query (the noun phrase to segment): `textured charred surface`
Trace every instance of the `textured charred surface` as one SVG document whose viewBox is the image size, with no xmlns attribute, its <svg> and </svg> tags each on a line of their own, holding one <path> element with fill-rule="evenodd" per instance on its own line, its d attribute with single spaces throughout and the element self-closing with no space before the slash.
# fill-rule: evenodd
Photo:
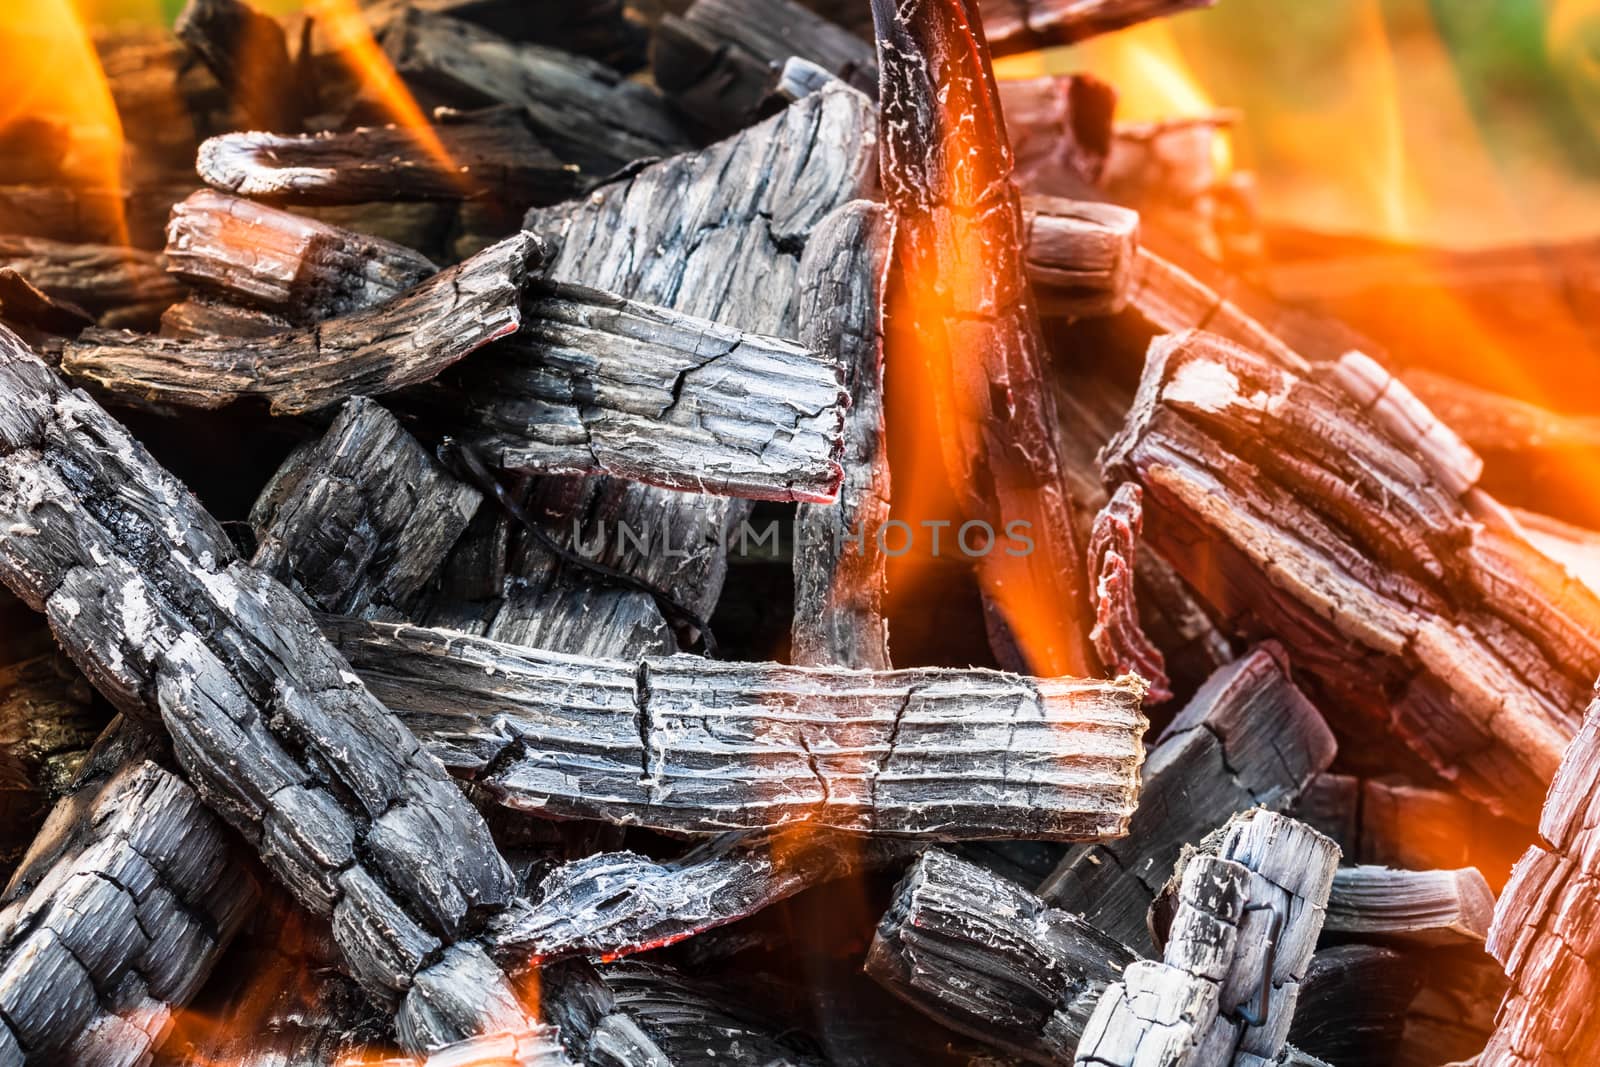
<svg viewBox="0 0 1600 1067">
<path fill-rule="evenodd" d="M 1110 935 L 1149 954 L 1153 949 L 1145 917 L 1148 907 L 1172 873 L 1183 847 L 1203 837 L 1236 812 L 1260 805 L 1286 807 L 1335 756 L 1335 742 L 1322 718 L 1289 678 L 1281 653 L 1270 646 L 1255 650 L 1214 674 L 1158 739 L 1145 764 L 1140 800 L 1125 838 L 1070 850 L 1040 888 L 1040 895 L 1055 906 L 1075 912 Z"/>
<path fill-rule="evenodd" d="M 351 396 L 389 392 L 426 379 L 494 339 L 514 333 L 521 323 L 520 298 L 526 278 L 548 258 L 545 244 L 522 233 L 496 245 L 391 300 L 314 326 L 253 339 L 247 343 L 229 338 L 174 340 L 92 330 L 68 346 L 62 362 L 65 371 L 129 400 L 198 408 L 215 408 L 249 398 L 266 400 L 275 413 L 292 414 L 318 410 Z"/>
<path fill-rule="evenodd" d="M 926 852 L 898 885 L 893 903 L 882 919 L 866 961 L 867 973 L 901 999 L 948 1027 L 1035 1063 L 1070 1063 L 1082 1029 L 1102 992 L 1137 955 L 1074 914 L 1052 908 L 1020 887 L 937 849 Z"/>
<path fill-rule="evenodd" d="M 269 130 L 295 130 L 309 109 L 309 101 L 289 57 L 288 44 L 280 24 L 240 0 L 190 0 L 174 24 L 174 32 L 195 53 L 256 126 Z"/>
<path fill-rule="evenodd" d="M 347 401 L 324 436 L 294 452 L 265 487 L 250 513 L 258 547 L 250 565 L 279 579 L 316 610 L 394 620 L 405 617 L 415 596 L 435 573 L 481 503 L 480 493 L 447 474 L 391 414 L 372 401 L 359 398 Z"/>
<path fill-rule="evenodd" d="M 1115 89 L 1087 73 L 998 81 L 997 87 L 1015 157 L 1015 181 L 1027 193 L 1080 198 L 1097 184 L 1111 149 Z"/>
<path fill-rule="evenodd" d="M 1123 483 L 1095 516 L 1088 544 L 1088 580 L 1095 609 L 1095 625 L 1089 634 L 1103 664 L 1120 673 L 1136 673 L 1151 684 L 1145 700 L 1150 706 L 1172 699 L 1163 655 L 1143 631 L 1135 596 L 1134 579 L 1139 534 L 1142 526 L 1142 492 L 1136 484 Z"/>
<path fill-rule="evenodd" d="M 1425 964 L 1390 948 L 1353 943 L 1317 951 L 1308 966 L 1289 1036 L 1293 1045 L 1334 1065 L 1393 1063 L 1410 1006 L 1421 985 L 1420 973 Z"/>
<path fill-rule="evenodd" d="M 330 226 L 289 212 L 203 189 L 174 207 L 165 251 L 168 270 L 187 284 L 215 298 L 273 313 L 296 325 L 308 325 L 390 300 L 438 271 L 429 259 L 404 246 Z"/>
<path fill-rule="evenodd" d="M 0 667 L 0 868 L 9 874 L 53 804 L 71 784 L 87 752 L 104 723 L 104 715 L 91 705 L 91 690 L 80 674 L 58 654 L 43 654 Z"/>
<path fill-rule="evenodd" d="M 1024 202 L 1026 232 L 1025 269 L 1043 312 L 1074 317 L 1114 314 L 1125 306 L 1134 287 L 1138 244 L 1138 214 L 1114 205 L 1049 196 L 1029 196 Z"/>
<path fill-rule="evenodd" d="M 1366 713 L 1353 730 L 1384 722 L 1468 796 L 1525 822 L 1576 726 L 1571 713 L 1600 664 L 1600 601 L 1529 545 L 1490 497 L 1462 486 L 1471 478 L 1427 422 L 1412 418 L 1414 400 L 1392 379 L 1370 399 L 1362 359 L 1342 361 L 1304 378 L 1213 336 L 1189 333 L 1155 342 L 1129 423 L 1104 456 L 1108 480 L 1135 479 L 1145 488 L 1146 537 L 1202 594 L 1231 629 L 1244 634 L 1270 631 L 1289 649 L 1296 665 L 1335 706 Z"/>
<path fill-rule="evenodd" d="M 996 55 L 1008 55 L 1051 46 L 1068 44 L 1101 34 L 1123 29 L 1141 22 L 1212 5 L 1216 0 L 1001 0 L 985 10 L 983 28 Z"/>
<path fill-rule="evenodd" d="M 61 242 L 40 237 L 0 236 L 0 266 L 14 270 L 49 297 L 81 307 L 106 327 L 145 328 L 158 321 L 163 310 L 183 297 L 182 287 L 165 274 L 157 255 L 117 246 Z"/>
<path fill-rule="evenodd" d="M 936 839 L 991 837 L 1089 839 L 1121 834 L 1133 807 L 1144 720 L 1137 707 L 1144 688 L 1139 680 L 1032 679 L 990 671 L 932 669 L 878 672 L 707 661 L 692 657 L 605 662 L 541 652 L 437 630 L 329 619 L 328 633 L 376 693 L 425 737 L 448 766 L 471 776 L 503 803 L 556 817 L 595 817 L 670 830 L 704 832 L 805 822 L 852 831 L 923 834 Z"/>
<path fill-rule="evenodd" d="M 1473 868 L 1410 871 L 1366 865 L 1338 869 L 1328 903 L 1324 929 L 1328 934 L 1363 940 L 1422 945 L 1482 944 L 1488 932 L 1496 899 L 1480 872 Z"/>
</svg>

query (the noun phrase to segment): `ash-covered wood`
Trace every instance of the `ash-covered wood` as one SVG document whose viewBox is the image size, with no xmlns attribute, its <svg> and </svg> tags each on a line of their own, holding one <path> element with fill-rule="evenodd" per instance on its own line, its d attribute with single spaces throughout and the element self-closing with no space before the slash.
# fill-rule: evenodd
<svg viewBox="0 0 1600 1067">
<path fill-rule="evenodd" d="M 1036 547 L 1022 556 L 990 551 L 978 563 L 992 647 L 1001 663 L 1023 662 L 1036 674 L 1086 673 L 1093 666 L 1080 549 L 1074 530 L 1073 504 L 1056 435 L 1058 416 L 1038 316 L 1024 272 L 1024 225 L 997 89 L 974 2 L 925 0 L 902 4 L 873 0 L 880 66 L 880 177 L 896 223 L 888 317 L 887 360 L 924 361 L 946 474 L 966 520 L 986 522 L 995 532 L 1023 522 Z"/>
<path fill-rule="evenodd" d="M 84 393 L 72 389 L 6 334 L 0 368 L 0 578 L 29 605 L 46 613 L 56 637 L 98 689 L 122 711 L 165 726 L 183 769 L 207 803 L 256 847 L 266 864 L 308 910 L 333 919 L 335 938 L 352 972 L 372 995 L 401 1004 L 396 1022 L 402 1043 L 413 1049 L 506 1024 L 521 1013 L 503 975 L 464 939 L 511 895 L 510 876 L 481 819 L 433 758 L 363 687 L 291 592 L 269 577 L 238 562 L 226 535 L 189 492 Z"/>
<path fill-rule="evenodd" d="M 502 803 L 552 817 L 598 818 L 668 830 L 702 832 L 806 823 L 858 832 L 915 833 L 934 839 L 1013 838 L 1093 839 L 1122 834 L 1133 808 L 1144 720 L 1138 709 L 1144 683 L 1138 680 L 1033 679 L 984 670 L 930 669 L 878 672 L 707 661 L 691 657 L 608 662 L 541 652 L 438 630 L 328 619 L 326 631 L 377 695 L 432 744 L 434 753 Z"/>
<path fill-rule="evenodd" d="M 1354 939 L 1424 945 L 1481 944 L 1487 935 L 1496 900 L 1481 872 L 1471 867 L 1452 870 L 1402 870 L 1372 865 L 1341 867 L 1336 874 L 1327 906 L 1324 932 Z"/>
<path fill-rule="evenodd" d="M 351 396 L 389 392 L 427 379 L 491 341 L 515 332 L 521 324 L 520 297 L 527 279 L 548 259 L 548 246 L 530 234 L 518 234 L 386 302 L 310 327 L 248 340 L 222 338 L 177 340 L 98 331 L 87 332 L 67 347 L 62 363 L 64 371 L 130 401 L 209 409 L 248 399 L 265 400 L 276 414 L 298 414 L 322 409 Z"/>
<path fill-rule="evenodd" d="M 687 139 L 656 90 L 594 60 L 540 45 L 515 43 L 465 21 L 412 8 L 386 26 L 381 39 L 385 52 L 399 74 L 425 102 L 467 108 L 503 103 L 525 109 L 530 129 L 559 158 L 599 177 L 640 159 L 663 156 L 688 148 Z"/>
<path fill-rule="evenodd" d="M 1216 337 L 1190 332 L 1155 341 L 1130 421 L 1103 457 L 1108 480 L 1137 479 L 1145 490 L 1145 540 L 1169 559 L 1235 633 L 1274 633 L 1329 706 L 1364 714 L 1350 729 L 1384 723 L 1469 796 L 1498 812 L 1526 822 L 1576 726 L 1572 712 L 1600 666 L 1600 600 L 1528 544 L 1494 501 L 1476 489 L 1456 495 L 1461 473 L 1418 450 L 1411 421 L 1391 432 L 1384 413 L 1342 389 L 1338 364 L 1304 378 Z"/>
<path fill-rule="evenodd" d="M 998 57 L 1047 47 L 1070 44 L 1096 35 L 1114 32 L 1148 20 L 1162 18 L 1192 9 L 1211 6 L 1216 0 L 1001 0 L 984 10 L 983 27 L 989 46 Z"/>
<path fill-rule="evenodd" d="M 1142 518 L 1142 492 L 1136 484 L 1124 482 L 1095 516 L 1089 539 L 1087 577 L 1095 610 L 1095 624 L 1090 635 L 1102 663 L 1120 673 L 1136 673 L 1151 685 L 1146 695 L 1147 706 L 1162 703 L 1172 698 L 1162 653 L 1143 631 L 1136 602 L 1134 576 Z"/>
<path fill-rule="evenodd" d="M 394 125 L 360 127 L 353 130 L 302 135 L 238 132 L 213 137 L 201 144 L 196 168 L 201 178 L 213 188 L 250 197 L 283 198 L 300 203 L 332 205 L 384 201 L 492 199 L 520 211 L 531 205 L 557 202 L 580 191 L 583 183 L 575 168 L 555 156 L 537 139 L 522 111 L 514 108 L 492 108 L 477 112 L 440 112 L 425 139 L 415 131 Z"/>
<path fill-rule="evenodd" d="M 144 1061 L 167 1033 L 173 1017 L 198 990 L 257 899 L 257 885 L 231 834 L 182 778 L 148 758 L 155 749 L 136 727 L 123 723 L 109 731 L 92 753 L 71 793 L 56 807 L 0 899 L 0 1057 L 10 1064 L 73 1064 L 82 1067 L 123 1067 Z"/>
<path fill-rule="evenodd" d="M 922 856 L 897 887 L 891 907 L 881 921 L 866 960 L 866 973 L 895 995 L 947 1027 L 1035 1063 L 1070 1063 L 1083 1027 L 1104 990 L 1136 954 L 1073 913 L 1052 908 L 1016 884 L 934 848 Z"/>
<path fill-rule="evenodd" d="M 1027 193 L 1079 198 L 1097 185 L 1112 145 L 1112 120 L 1117 96 L 1112 86 L 1088 74 L 1066 74 L 997 82 L 1006 125 L 1015 157 L 1015 181 Z"/>
<path fill-rule="evenodd" d="M 1421 971 L 1426 964 L 1391 948 L 1362 944 L 1350 944 L 1321 949 L 1313 955 L 1302 984 L 1289 1037 L 1294 1046 L 1335 1065 L 1393 1063 L 1406 1020 L 1408 1009 L 1421 986 Z"/>
<path fill-rule="evenodd" d="M 374 402 L 357 397 L 347 402 L 322 438 L 295 451 L 264 488 L 250 514 L 258 545 L 250 565 L 279 579 L 312 607 L 325 612 L 391 619 L 404 618 L 424 584 L 431 579 L 481 503 L 481 493 L 448 474 L 390 413 Z"/>
<path fill-rule="evenodd" d="M 290 58 L 284 31 L 277 21 L 253 9 L 241 0 L 189 0 L 173 27 L 175 34 L 195 53 L 255 125 L 266 130 L 285 131 L 296 129 L 310 108 L 305 86 Z"/>
<path fill-rule="evenodd" d="M 165 250 L 167 269 L 188 285 L 219 299 L 249 306 L 276 315 L 295 325 L 308 325 L 390 300 L 438 271 L 429 259 L 404 246 L 331 226 L 283 210 L 203 189 L 174 207 Z"/>
<path fill-rule="evenodd" d="M 843 206 L 822 222 L 813 234 L 800 268 L 799 332 L 802 343 L 820 352 L 836 353 L 851 400 L 844 422 L 844 449 L 840 459 L 845 473 L 837 501 L 831 505 L 800 504 L 795 519 L 794 579 L 795 597 L 791 661 L 803 665 L 829 665 L 880 670 L 889 668 L 888 631 L 884 610 L 887 593 L 887 559 L 875 535 L 889 518 L 890 475 L 884 433 L 881 345 L 878 323 L 881 280 L 889 243 L 888 221 L 881 207 L 863 200 Z"/>
<path fill-rule="evenodd" d="M 1184 845 L 1198 840 L 1239 811 L 1259 805 L 1286 807 L 1334 758 L 1336 743 L 1320 715 L 1290 679 L 1282 651 L 1266 645 L 1215 672 L 1156 741 L 1145 764 L 1140 800 L 1125 838 L 1069 850 L 1038 892 L 1054 906 L 1075 912 L 1116 939 L 1148 953 L 1153 950 L 1145 912 L 1172 873 Z"/>
<path fill-rule="evenodd" d="M 144 328 L 153 326 L 166 308 L 183 297 L 183 288 L 168 276 L 156 254 L 118 246 L 58 241 L 42 237 L 0 236 L 0 267 L 13 269 L 50 297 L 73 304 L 94 315 L 99 324 L 110 327 Z"/>
<path fill-rule="evenodd" d="M 1053 196 L 1030 196 L 1024 200 L 1026 234 L 1025 269 L 1043 313 L 1074 317 L 1109 315 L 1122 311 L 1134 289 L 1138 247 L 1139 221 L 1138 213 L 1113 205 Z"/>
<path fill-rule="evenodd" d="M 91 690 L 81 675 L 59 654 L 42 654 L 0 667 L 0 869 L 9 872 L 25 850 L 56 799 L 68 789 L 104 722 L 104 715 L 91 704 Z"/>
</svg>

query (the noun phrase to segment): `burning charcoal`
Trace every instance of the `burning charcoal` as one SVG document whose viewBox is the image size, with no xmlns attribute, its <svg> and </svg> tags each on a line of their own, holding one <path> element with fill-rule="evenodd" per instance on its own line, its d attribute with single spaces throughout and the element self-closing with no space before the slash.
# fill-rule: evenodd
<svg viewBox="0 0 1600 1067">
<path fill-rule="evenodd" d="M 615 1067 L 636 1064 L 654 1067 L 703 1067 L 726 1063 L 758 1064 L 764 1067 L 820 1067 L 824 1061 L 803 1045 L 741 1007 L 735 991 L 691 980 L 668 966 L 632 961 L 595 965 L 583 960 L 571 960 L 544 970 L 541 976 L 541 1009 L 556 1027 L 564 1046 L 575 1062 L 596 1067 Z"/>
<path fill-rule="evenodd" d="M 367 1061 L 371 1067 L 572 1067 L 556 1032 L 550 1027 L 534 1026 L 478 1036 L 436 1047 L 417 1058 L 393 1058 Z"/>
<path fill-rule="evenodd" d="M 382 303 L 396 297 L 436 273 L 438 268 L 425 257 L 403 246 L 326 225 L 295 214 L 203 189 L 174 207 L 166 247 L 167 268 L 186 283 L 214 297 L 273 313 L 296 325 L 308 325 Z"/>
<path fill-rule="evenodd" d="M 509 104 L 526 109 L 531 130 L 558 157 L 596 175 L 605 175 L 639 159 L 668 155 L 689 146 L 658 92 L 643 83 L 623 78 L 618 72 L 594 60 L 538 45 L 516 44 L 465 21 L 412 8 L 393 20 L 382 33 L 383 48 L 399 74 L 425 101 L 457 107 Z"/>
<path fill-rule="evenodd" d="M 980 868 L 936 849 L 926 852 L 897 887 L 893 904 L 883 918 L 866 960 L 866 973 L 899 997 L 947 1027 L 1037 1063 L 1069 1064 L 1083 1027 L 1103 991 L 1137 955 L 1077 916 L 1052 908 L 1023 889 Z"/>
<path fill-rule="evenodd" d="M 196 170 L 212 188 L 251 197 L 286 198 L 298 203 L 334 205 L 373 201 L 458 200 L 485 196 L 520 211 L 532 205 L 557 202 L 580 191 L 582 183 L 574 168 L 552 155 L 530 130 L 525 114 L 514 107 L 470 112 L 440 112 L 428 138 L 396 125 L 362 127 L 348 131 L 295 136 L 253 132 L 230 133 L 211 138 L 200 146 Z"/>
<path fill-rule="evenodd" d="M 346 403 L 324 436 L 294 453 L 263 490 L 250 514 L 258 548 L 250 565 L 279 579 L 316 610 L 375 618 L 404 618 L 413 598 L 437 570 L 482 501 L 479 492 L 449 476 L 385 409 L 374 403 L 358 397 Z"/>
<path fill-rule="evenodd" d="M 209 339 L 224 337 L 245 340 L 264 337 L 292 330 L 295 324 L 275 314 L 199 297 L 194 297 L 173 305 L 162 315 L 160 336 L 177 339 Z"/>
<path fill-rule="evenodd" d="M 511 877 L 477 813 L 415 740 L 361 685 L 292 594 L 274 580 L 235 561 L 227 536 L 191 495 L 85 394 L 70 390 L 12 338 L 0 366 L 6 408 L 0 426 L 0 577 L 31 606 L 46 613 L 59 642 L 118 709 L 166 726 L 180 763 L 204 799 L 258 848 L 267 865 L 309 911 L 333 918 L 335 937 L 349 966 L 371 995 L 400 1005 L 397 1023 L 402 1042 L 412 1049 L 505 1025 L 522 1016 L 505 979 L 465 938 L 509 898 Z"/>
<path fill-rule="evenodd" d="M 1414 429 L 1396 439 L 1388 415 L 1340 389 L 1336 371 L 1303 378 L 1209 334 L 1187 333 L 1155 341 L 1129 424 L 1104 454 L 1107 480 L 1135 479 L 1145 490 L 1145 539 L 1172 562 L 1235 631 L 1276 633 L 1329 706 L 1365 712 L 1364 724 L 1383 722 L 1471 797 L 1504 814 L 1524 821 L 1576 726 L 1570 711 L 1600 665 L 1600 602 L 1530 546 L 1492 500 L 1476 489 L 1459 497 L 1443 486 L 1438 464 L 1416 450 Z"/>
<path fill-rule="evenodd" d="M 171 1025 L 171 1015 L 194 995 L 257 900 L 257 886 L 225 826 L 182 779 L 149 758 L 155 749 L 139 728 L 119 722 L 96 745 L 71 793 L 55 808 L 0 900 L 0 1057 L 10 1064 L 72 1063 L 76 1067 L 124 1067 L 145 1061 Z"/>
<path fill-rule="evenodd" d="M 383 701 L 435 744 L 434 752 L 502 803 L 552 817 L 597 818 L 667 830 L 703 833 L 805 822 L 849 831 L 923 835 L 948 840 L 979 837 L 1093 839 L 1122 834 L 1133 807 L 1142 734 L 1141 680 L 1032 679 L 983 670 L 928 669 L 882 672 L 717 662 L 685 657 L 630 662 L 586 660 L 420 628 L 327 619 L 327 632 Z"/>
<path fill-rule="evenodd" d="M 176 35 L 189 46 L 258 127 L 276 131 L 294 130 L 312 109 L 303 91 L 297 68 L 290 63 L 287 40 L 279 23 L 238 0 L 189 0 L 173 27 Z"/>
<path fill-rule="evenodd" d="M 1496 898 L 1483 877 L 1475 868 L 1410 871 L 1369 865 L 1340 868 L 1336 873 L 1327 907 L 1324 932 L 1365 940 L 1424 945 L 1481 944 L 1488 932 Z"/>
<path fill-rule="evenodd" d="M 1014 152 L 1016 182 L 1027 193 L 1081 198 L 1097 185 L 1111 149 L 1112 123 L 1116 97 L 1114 88 L 1088 74 L 1070 74 L 1018 80 L 1004 80 L 997 83 L 1006 126 Z"/>
<path fill-rule="evenodd" d="M 490 341 L 516 331 L 521 324 L 520 297 L 527 276 L 540 268 L 550 254 L 545 244 L 524 233 L 499 244 L 383 304 L 308 328 L 257 338 L 244 345 L 236 339 L 172 340 L 98 331 L 89 331 L 69 346 L 63 361 L 64 370 L 127 398 L 189 407 L 216 408 L 248 397 L 268 400 L 275 414 L 297 414 L 327 407 L 353 395 L 387 392 L 426 379 Z"/>
<path fill-rule="evenodd" d="M 1134 569 L 1138 538 L 1142 522 L 1142 493 L 1136 484 L 1123 483 L 1096 516 L 1088 544 L 1088 580 L 1096 608 L 1096 623 L 1090 635 L 1102 662 L 1122 673 L 1137 673 L 1151 684 L 1145 700 L 1148 706 L 1171 700 L 1163 655 L 1143 632 L 1135 600 Z"/>
<path fill-rule="evenodd" d="M 1336 744 L 1319 714 L 1289 678 L 1283 653 L 1271 645 L 1256 649 L 1213 675 L 1163 733 L 1147 758 L 1140 800 L 1126 838 L 1070 849 L 1039 891 L 1050 904 L 1078 913 L 1111 936 L 1148 952 L 1152 947 L 1145 916 L 1151 901 L 1171 874 L 1184 844 L 1201 838 L 1236 812 L 1256 805 L 1285 806 L 1333 759 Z"/>
<path fill-rule="evenodd" d="M 137 328 L 156 323 L 164 310 L 183 296 L 181 287 L 167 276 L 155 255 L 123 247 L 60 242 L 38 237 L 0 236 L 0 266 L 14 269 L 50 297 L 81 307 L 95 316 L 103 326 Z"/>
<path fill-rule="evenodd" d="M 1313 955 L 1305 976 L 1289 1036 L 1294 1045 L 1335 1065 L 1384 1064 L 1393 1063 L 1409 1007 L 1421 984 L 1419 961 L 1388 948 L 1353 943 L 1320 950 Z"/>
<path fill-rule="evenodd" d="M 983 30 L 994 55 L 1009 55 L 1047 47 L 1074 43 L 1096 35 L 1114 32 L 1145 21 L 1169 16 L 1191 9 L 1211 6 L 1216 0 L 1001 0 L 984 13 Z"/>
<path fill-rule="evenodd" d="M 1116 314 L 1126 305 L 1134 284 L 1133 272 L 1137 257 L 1139 217 L 1136 213 L 1113 205 L 1048 196 L 1031 196 L 1024 201 L 1026 228 L 1025 269 L 1044 313 L 1074 317 Z"/>
<path fill-rule="evenodd" d="M 800 264 L 800 341 L 818 351 L 838 354 L 852 403 L 845 417 L 844 481 L 835 505 L 802 504 L 797 511 L 794 563 L 795 599 L 792 662 L 804 665 L 829 665 L 880 670 L 889 668 L 887 624 L 883 616 L 887 559 L 873 534 L 889 517 L 890 478 L 883 435 L 881 339 L 878 327 L 879 290 L 889 237 L 885 215 L 879 206 L 861 200 L 842 207 L 819 225 Z"/>
<path fill-rule="evenodd" d="M 1084 1029 L 1074 1063 L 1112 1067 L 1142 1063 L 1262 1065 L 1280 1061 L 1299 993 L 1318 936 L 1339 855 L 1338 845 L 1303 824 L 1260 808 L 1235 817 L 1197 855 L 1189 857 L 1166 889 L 1171 920 L 1162 961 L 1141 960 L 1128 965 L 1121 980 L 1106 989 Z"/>
<path fill-rule="evenodd" d="M 63 794 L 76 775 L 86 753 L 105 720 L 92 704 L 90 691 L 82 676 L 57 654 L 45 654 L 0 667 L 0 821 L 0 868 L 8 873 L 29 843 L 55 800 Z"/>
</svg>

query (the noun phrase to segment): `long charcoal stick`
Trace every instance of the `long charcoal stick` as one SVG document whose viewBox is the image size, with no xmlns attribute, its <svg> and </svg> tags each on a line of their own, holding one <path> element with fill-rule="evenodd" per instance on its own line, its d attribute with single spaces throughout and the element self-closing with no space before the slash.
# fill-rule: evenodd
<svg viewBox="0 0 1600 1067">
<path fill-rule="evenodd" d="M 1145 916 L 1150 904 L 1171 875 L 1183 846 L 1204 836 L 1236 812 L 1259 805 L 1286 807 L 1332 760 L 1337 746 L 1321 716 L 1292 682 L 1282 652 L 1270 645 L 1258 648 L 1214 673 L 1156 741 L 1145 764 L 1139 805 L 1124 839 L 1071 848 L 1040 888 L 1040 896 L 1053 905 L 1079 914 L 1114 938 L 1148 953 L 1153 951 Z"/>
<path fill-rule="evenodd" d="M 83 392 L 73 391 L 7 333 L 0 336 L 0 578 L 31 606 L 45 612 L 59 641 L 94 683 L 121 711 L 165 725 L 179 761 L 203 798 L 256 846 L 270 870 L 314 913 L 333 918 L 335 937 L 352 971 L 372 994 L 398 1004 L 401 1040 L 414 1047 L 503 1025 L 521 1012 L 505 980 L 480 951 L 462 941 L 511 896 L 511 876 L 479 816 L 417 740 L 371 696 L 288 589 L 235 560 L 226 535 L 186 489 Z M 463 1007 L 462 984 L 474 990 L 474 1007 Z"/>
<path fill-rule="evenodd" d="M 327 633 L 379 697 L 434 743 L 433 750 L 452 768 L 474 778 L 500 802 L 555 817 L 590 817 L 679 831 L 708 832 L 805 822 L 851 831 L 923 834 L 933 838 L 1022 837 L 1094 839 L 1121 834 L 1133 809 L 1143 728 L 1141 680 L 1032 679 L 990 671 L 935 669 L 877 672 L 704 661 L 690 657 L 604 662 L 510 646 L 445 631 L 326 618 Z"/>
<path fill-rule="evenodd" d="M 1429 946 L 1483 943 L 1490 927 L 1495 898 L 1482 874 L 1474 868 L 1409 871 L 1364 865 L 1340 868 L 1334 877 L 1324 928 L 1327 933 L 1370 941 L 1393 942 Z"/>
<path fill-rule="evenodd" d="M 1046 47 L 1070 44 L 1100 34 L 1115 32 L 1148 20 L 1161 18 L 1187 10 L 1211 6 L 1217 0 L 1001 0 L 986 8 L 983 23 L 985 33 L 996 55 L 1010 55 Z"/>
<path fill-rule="evenodd" d="M 1528 822 L 1575 726 L 1572 712 L 1600 666 L 1600 600 L 1531 547 L 1491 499 L 1469 488 L 1471 473 L 1453 449 L 1430 450 L 1398 382 L 1379 393 L 1398 399 L 1390 408 L 1347 390 L 1350 362 L 1342 359 L 1306 379 L 1216 337 L 1188 332 L 1155 341 L 1129 422 L 1102 457 L 1108 480 L 1136 479 L 1145 489 L 1145 539 L 1172 562 L 1236 633 L 1275 633 L 1328 706 L 1348 707 L 1388 726 L 1469 796 L 1500 813 Z"/>
</svg>

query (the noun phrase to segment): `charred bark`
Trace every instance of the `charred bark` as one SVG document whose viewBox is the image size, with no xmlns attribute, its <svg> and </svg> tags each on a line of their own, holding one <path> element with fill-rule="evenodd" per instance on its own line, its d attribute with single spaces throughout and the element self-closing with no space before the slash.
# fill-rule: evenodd
<svg viewBox="0 0 1600 1067">
<path fill-rule="evenodd" d="M 1141 491 L 1136 484 L 1123 483 L 1096 516 L 1089 537 L 1087 578 L 1095 610 L 1095 625 L 1089 634 L 1102 662 L 1119 673 L 1136 673 L 1151 685 L 1146 697 L 1147 706 L 1163 703 L 1172 698 L 1162 653 L 1143 631 L 1135 598 L 1134 575 L 1142 517 Z"/>
</svg>

